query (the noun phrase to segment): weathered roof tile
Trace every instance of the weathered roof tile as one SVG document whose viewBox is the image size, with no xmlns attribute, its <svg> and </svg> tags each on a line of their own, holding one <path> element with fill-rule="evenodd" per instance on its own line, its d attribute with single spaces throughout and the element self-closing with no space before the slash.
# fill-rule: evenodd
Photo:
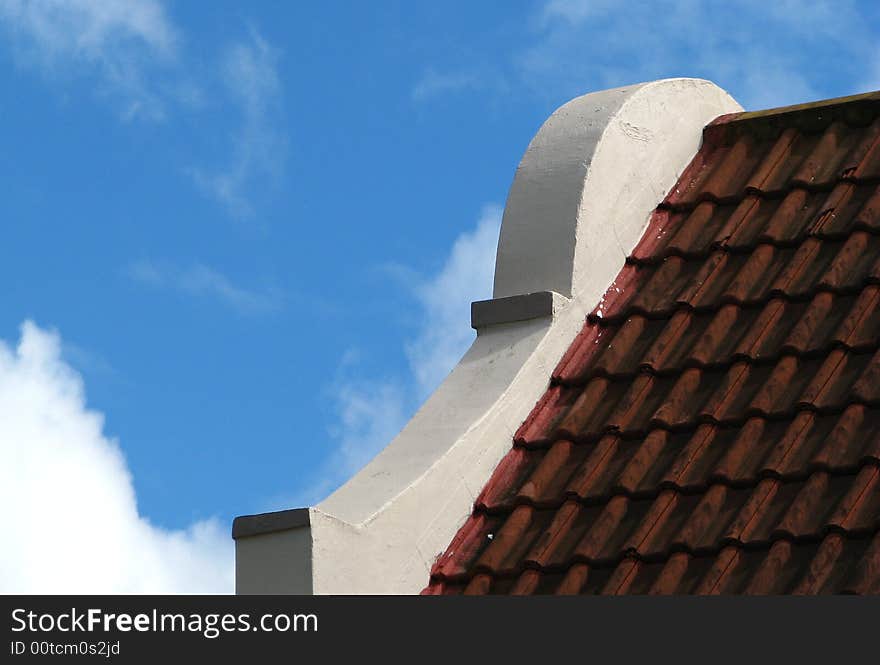
<svg viewBox="0 0 880 665">
<path fill-rule="evenodd" d="M 875 95 L 840 103 L 725 116 L 708 125 L 701 150 L 654 213 L 641 242 L 552 375 L 551 386 L 514 437 L 513 446 L 478 497 L 472 515 L 433 568 L 426 593 L 880 593 L 880 98 Z"/>
</svg>

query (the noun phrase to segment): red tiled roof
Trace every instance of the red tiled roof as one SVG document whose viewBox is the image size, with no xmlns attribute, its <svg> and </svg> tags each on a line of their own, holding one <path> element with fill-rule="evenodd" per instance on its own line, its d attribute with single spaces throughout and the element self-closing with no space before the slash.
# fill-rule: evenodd
<svg viewBox="0 0 880 665">
<path fill-rule="evenodd" d="M 554 372 L 549 389 L 517 433 L 512 447 L 476 501 L 473 513 L 434 566 L 426 593 L 880 593 L 880 174 L 880 96 L 721 117 L 706 128 L 702 148 L 652 218 L 643 239 Z"/>
</svg>

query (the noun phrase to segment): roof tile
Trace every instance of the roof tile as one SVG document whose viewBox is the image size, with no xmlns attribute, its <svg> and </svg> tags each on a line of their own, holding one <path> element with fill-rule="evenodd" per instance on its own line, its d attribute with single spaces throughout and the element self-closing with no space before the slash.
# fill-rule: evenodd
<svg viewBox="0 0 880 665">
<path fill-rule="evenodd" d="M 553 373 L 550 387 L 514 437 L 513 446 L 478 497 L 472 515 L 433 567 L 427 593 L 880 593 L 880 106 L 873 97 L 830 106 L 721 117 L 705 129 L 703 146 L 651 218 L 642 240 Z"/>
</svg>

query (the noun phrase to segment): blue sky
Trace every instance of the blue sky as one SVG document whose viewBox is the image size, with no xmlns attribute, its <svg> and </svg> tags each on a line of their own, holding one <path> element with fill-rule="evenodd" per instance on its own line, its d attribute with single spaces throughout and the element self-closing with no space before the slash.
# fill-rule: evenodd
<svg viewBox="0 0 880 665">
<path fill-rule="evenodd" d="M 622 3 L 605 1 L 298 3 L 190 3 L 155 0 L 0 2 L 0 114 L 3 240 L 0 244 L 0 283 L 5 285 L 0 327 L 0 450 L 11 461 L 0 474 L 4 518 L 28 544 L 3 555 L 0 590 L 230 590 L 232 517 L 241 514 L 315 503 L 388 442 L 469 345 L 469 301 L 489 296 L 500 214 L 518 159 L 542 121 L 564 101 L 588 91 L 670 76 L 709 77 L 752 110 L 880 88 L 879 10 L 874 3 L 828 2 Z M 57 561 L 57 537 L 32 526 L 60 504 L 67 507 L 71 524 L 104 520 L 104 537 L 122 543 L 110 559 L 71 579 L 71 564 Z M 88 557 L 90 541 L 73 525 L 66 534 Z"/>
</svg>

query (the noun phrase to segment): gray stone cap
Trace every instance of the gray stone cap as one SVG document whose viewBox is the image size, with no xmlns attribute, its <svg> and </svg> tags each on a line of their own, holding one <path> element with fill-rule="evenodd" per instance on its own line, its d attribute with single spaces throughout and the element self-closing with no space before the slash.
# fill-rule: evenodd
<svg viewBox="0 0 880 665">
<path fill-rule="evenodd" d="M 309 508 L 299 508 L 237 517 L 233 520 L 232 533 L 233 539 L 243 538 L 308 526 L 310 525 Z"/>
<path fill-rule="evenodd" d="M 569 300 L 563 296 L 550 290 L 532 293 L 472 302 L 471 307 L 471 327 L 478 330 L 487 326 L 546 317 L 550 317 Z"/>
</svg>

